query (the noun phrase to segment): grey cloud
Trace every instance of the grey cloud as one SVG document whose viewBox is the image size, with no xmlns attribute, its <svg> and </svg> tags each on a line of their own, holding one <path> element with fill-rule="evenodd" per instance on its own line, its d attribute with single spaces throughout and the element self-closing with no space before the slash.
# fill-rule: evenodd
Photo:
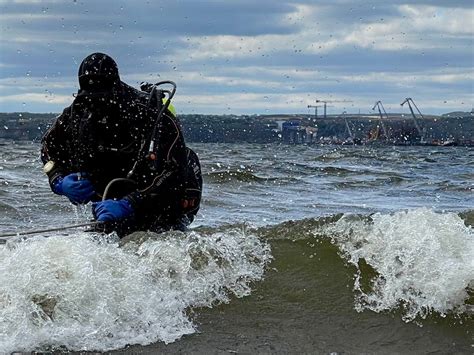
<svg viewBox="0 0 474 355">
<path fill-rule="evenodd" d="M 122 77 L 133 85 L 141 78 L 154 80 L 159 76 L 177 81 L 179 93 L 184 95 L 219 94 L 235 95 L 243 93 L 264 94 L 299 93 L 303 100 L 308 93 L 319 92 L 329 95 L 355 95 L 371 99 L 381 94 L 395 102 L 407 87 L 415 94 L 438 98 L 444 98 L 473 92 L 468 82 L 433 85 L 430 81 L 411 82 L 404 86 L 397 82 L 390 83 L 377 81 L 360 82 L 354 94 L 354 82 L 345 82 L 344 77 L 380 73 L 421 73 L 425 71 L 458 68 L 472 73 L 472 38 L 457 36 L 449 39 L 425 32 L 420 40 L 420 48 L 426 43 L 435 42 L 453 46 L 451 50 L 428 49 L 401 49 L 397 51 L 385 51 L 355 46 L 349 47 L 342 44 L 329 52 L 313 53 L 297 48 L 291 43 L 269 52 L 255 50 L 249 57 L 211 56 L 201 59 L 185 57 L 192 46 L 187 38 L 203 37 L 205 41 L 213 41 L 215 35 L 232 35 L 252 40 L 261 35 L 297 34 L 305 26 L 310 26 L 319 41 L 329 37 L 340 38 L 358 24 L 387 21 L 400 15 L 395 5 L 406 4 L 424 4 L 468 8 L 466 1 L 445 2 L 416 0 L 412 2 L 395 0 L 388 3 L 380 1 L 307 1 L 287 2 L 270 0 L 254 1 L 197 1 L 193 0 L 161 2 L 162 7 L 155 1 L 72 1 L 44 2 L 33 4 L 0 3 L 1 23 L 0 59 L 1 97 L 20 92 L 46 93 L 50 91 L 58 95 L 69 95 L 77 89 L 76 75 L 78 66 L 84 57 L 95 51 L 106 52 L 117 60 Z M 319 5 L 316 19 L 288 19 L 299 4 Z M 317 81 L 292 74 L 297 70 L 321 71 L 322 75 Z M 233 84 L 203 80 L 214 75 L 234 80 Z M 37 110 L 49 111 L 53 104 L 36 104 Z M 200 73 L 198 79 L 188 79 L 186 73 Z M 16 104 L 2 104 L 3 110 Z M 211 107 L 215 110 L 225 112 L 226 108 Z M 64 85 L 54 87 L 56 81 Z M 17 41 L 18 36 L 27 41 Z"/>
<path fill-rule="evenodd" d="M 304 3 L 312 5 L 331 5 L 352 7 L 361 5 L 362 6 L 366 6 L 372 8 L 382 8 L 388 5 L 424 5 L 440 7 L 459 8 L 472 8 L 472 1 L 470 0 L 400 0 L 392 0 L 388 2 L 384 0 L 375 0 L 368 2 L 363 1 L 345 0 L 299 0 L 298 3 Z"/>
<path fill-rule="evenodd" d="M 212 35 L 219 34 L 246 35 L 275 34 L 289 33 L 296 30 L 280 21 L 286 14 L 294 10 L 294 6 L 289 4 L 269 1 L 179 1 L 159 2 L 141 1 L 125 1 L 93 1 L 57 3 L 45 1 L 39 4 L 2 5 L 2 13 L 18 16 L 14 20 L 19 25 L 36 27 L 40 24 L 44 30 L 51 29 L 62 30 L 56 25 L 66 22 L 73 24 L 77 21 L 78 29 L 82 31 L 99 30 L 107 30 L 107 25 L 116 28 L 121 26 L 148 33 L 153 33 L 157 36 L 176 35 Z M 57 19 L 51 21 L 48 16 L 53 16 Z M 80 21 L 76 20 L 80 15 Z"/>
</svg>

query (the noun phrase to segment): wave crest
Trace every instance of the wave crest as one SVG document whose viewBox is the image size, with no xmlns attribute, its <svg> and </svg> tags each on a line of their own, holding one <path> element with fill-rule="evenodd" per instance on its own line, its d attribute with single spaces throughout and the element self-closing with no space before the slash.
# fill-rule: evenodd
<svg viewBox="0 0 474 355">
<path fill-rule="evenodd" d="M 348 215 L 318 231 L 331 236 L 332 240 L 341 250 L 347 261 L 358 268 L 354 288 L 358 293 L 356 310 L 370 309 L 376 312 L 395 309 L 401 305 L 403 312 L 403 320 L 410 321 L 418 317 L 424 318 L 433 311 L 443 316 L 450 312 L 469 312 L 470 308 L 469 302 L 474 284 L 474 233 L 472 227 L 466 225 L 459 215 L 452 213 L 437 213 L 428 209 L 423 208 L 407 211 L 403 211 L 388 215 L 379 213 L 372 215 L 369 219 Z M 363 264 L 367 265 L 376 272 L 371 281 L 370 290 L 364 289 L 361 282 Z"/>
<path fill-rule="evenodd" d="M 13 239 L 0 249 L 0 320 L 0 352 L 47 350 L 65 347 L 69 350 L 96 350 L 105 351 L 124 347 L 128 344 L 147 344 L 158 341 L 168 343 L 195 331 L 195 326 L 186 314 L 187 309 L 195 307 L 210 307 L 217 303 L 228 302 L 231 296 L 242 297 L 251 293 L 250 282 L 262 280 L 266 266 L 271 260 L 270 247 L 255 236 L 240 230 L 229 230 L 224 233 L 186 233 L 174 232 L 159 234 L 139 232 L 120 247 L 117 241 L 105 242 L 84 233 L 66 236 L 38 237 L 20 241 Z"/>
</svg>

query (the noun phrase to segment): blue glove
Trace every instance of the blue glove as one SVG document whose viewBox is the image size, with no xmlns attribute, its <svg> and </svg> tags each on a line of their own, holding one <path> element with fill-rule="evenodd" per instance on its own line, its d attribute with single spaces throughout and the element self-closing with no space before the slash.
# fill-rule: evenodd
<svg viewBox="0 0 474 355">
<path fill-rule="evenodd" d="M 92 211 L 94 216 L 96 220 L 104 222 L 115 221 L 128 217 L 133 215 L 134 211 L 130 203 L 127 199 L 115 200 L 108 199 L 100 202 L 94 202 L 92 205 Z"/>
<path fill-rule="evenodd" d="M 52 182 L 51 187 L 54 193 L 66 196 L 74 204 L 84 204 L 90 201 L 95 194 L 94 188 L 90 180 L 81 177 L 86 175 L 82 173 L 74 173 L 64 177 L 60 176 L 58 177 Z"/>
</svg>

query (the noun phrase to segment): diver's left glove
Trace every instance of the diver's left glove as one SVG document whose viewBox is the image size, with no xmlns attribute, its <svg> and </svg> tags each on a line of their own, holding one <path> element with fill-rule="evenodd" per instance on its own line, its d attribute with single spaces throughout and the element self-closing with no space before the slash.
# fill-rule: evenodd
<svg viewBox="0 0 474 355">
<path fill-rule="evenodd" d="M 108 199 L 106 200 L 92 203 L 92 210 L 94 218 L 98 221 L 105 222 L 112 222 L 121 220 L 125 218 L 132 217 L 134 213 L 134 210 L 129 200 L 125 199 L 117 200 Z"/>
<path fill-rule="evenodd" d="M 74 173 L 64 176 L 58 175 L 51 183 L 51 188 L 54 193 L 65 196 L 74 204 L 85 204 L 89 202 L 93 197 L 95 195 L 95 191 L 91 181 L 86 178 L 88 174 L 82 173 Z"/>
</svg>

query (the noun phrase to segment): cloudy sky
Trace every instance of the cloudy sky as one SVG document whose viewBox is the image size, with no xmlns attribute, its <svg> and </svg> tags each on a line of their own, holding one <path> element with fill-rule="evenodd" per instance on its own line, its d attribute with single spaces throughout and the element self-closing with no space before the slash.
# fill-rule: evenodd
<svg viewBox="0 0 474 355">
<path fill-rule="evenodd" d="M 0 111 L 59 112 L 71 102 L 78 88 L 77 69 L 83 58 L 93 52 L 104 52 L 116 59 L 123 80 L 134 86 L 143 81 L 175 80 L 179 86 L 174 102 L 179 113 L 240 114 L 293 113 L 310 113 L 309 105 L 315 105 L 317 100 L 336 101 L 329 104 L 328 113 L 370 112 L 376 100 L 382 100 L 388 112 L 406 112 L 407 108 L 399 105 L 407 97 L 412 97 L 423 113 L 439 114 L 456 110 L 470 111 L 474 104 L 474 6 L 471 0 L 410 0 L 372 1 L 342 0 L 148 0 L 123 1 L 119 0 L 0 0 Z"/>
</svg>

